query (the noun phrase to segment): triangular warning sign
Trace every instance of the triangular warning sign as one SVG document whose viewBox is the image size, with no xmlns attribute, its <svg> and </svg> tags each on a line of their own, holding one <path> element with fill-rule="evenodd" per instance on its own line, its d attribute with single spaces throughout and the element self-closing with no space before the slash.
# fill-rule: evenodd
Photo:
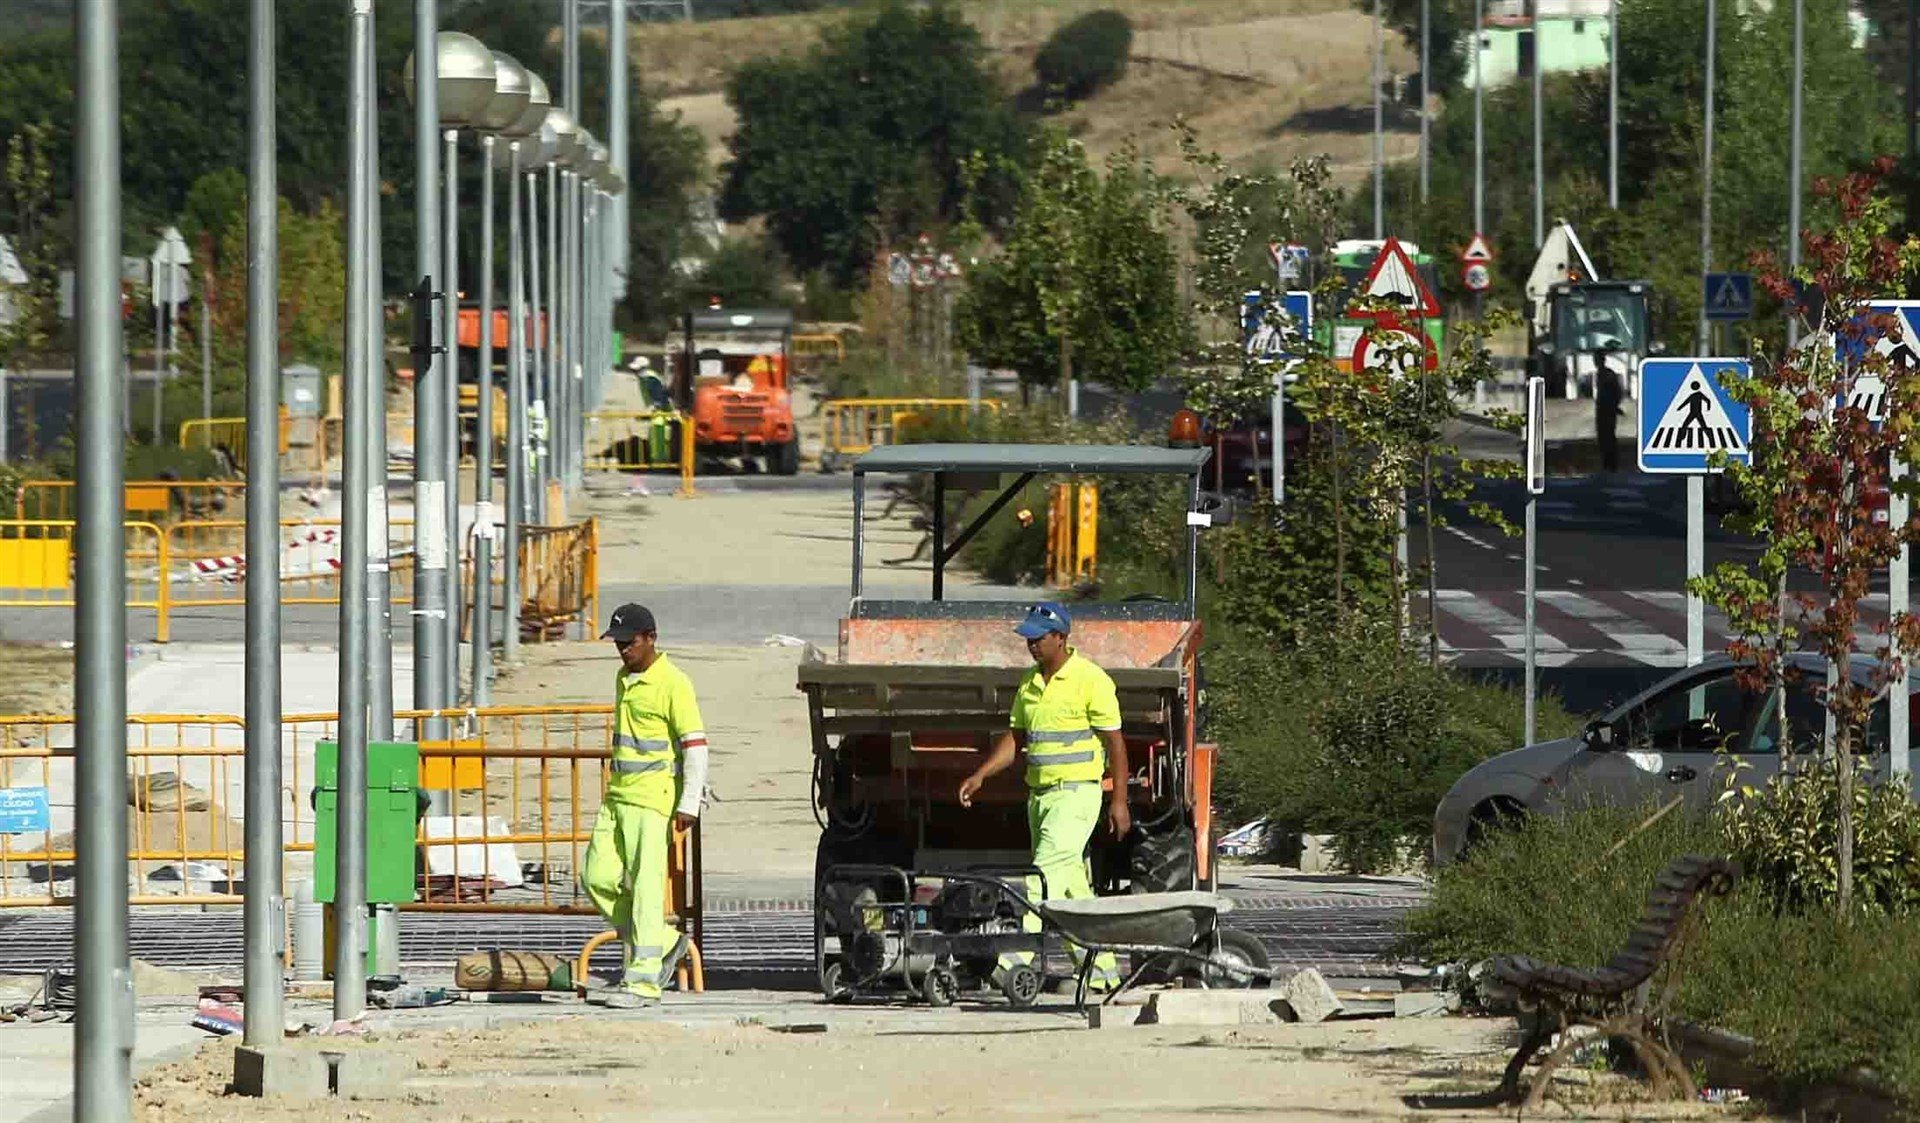
<svg viewBox="0 0 1920 1123">
<path fill-rule="evenodd" d="M 1745 438 L 1734 424 L 1721 400 L 1719 390 L 1698 364 L 1694 364 L 1681 383 L 1646 444 L 1643 453 L 1701 453 L 1724 451 L 1731 455 L 1748 452 Z"/>
<path fill-rule="evenodd" d="M 1477 232 L 1461 255 L 1461 260 L 1468 264 L 1489 262 L 1493 260 L 1494 255 L 1490 245 L 1483 234 Z"/>
<path fill-rule="evenodd" d="M 1356 295 L 1356 299 L 1388 300 L 1399 306 L 1393 310 L 1352 311 L 1352 316 L 1374 318 L 1390 315 L 1408 315 L 1420 318 L 1437 318 L 1443 313 L 1435 296 L 1421 278 L 1412 261 L 1396 239 L 1388 237 Z"/>
</svg>

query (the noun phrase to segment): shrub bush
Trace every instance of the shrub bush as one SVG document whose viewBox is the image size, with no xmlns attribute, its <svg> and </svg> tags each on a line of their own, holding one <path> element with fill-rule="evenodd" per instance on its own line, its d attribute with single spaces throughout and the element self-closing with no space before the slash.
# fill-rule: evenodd
<svg viewBox="0 0 1920 1123">
<path fill-rule="evenodd" d="M 1882 914 L 1839 919 L 1826 910 L 1804 913 L 1780 909 L 1762 879 L 1748 878 L 1730 899 L 1710 902 L 1684 962 L 1674 1013 L 1754 1038 L 1758 1062 L 1790 1088 L 1870 1068 L 1912 1109 L 1920 1100 L 1920 919 Z M 1407 917 L 1405 952 L 1438 962 L 1474 962 L 1499 953 L 1517 953 L 1575 965 L 1597 965 L 1619 950 L 1638 921 L 1659 871 L 1682 853 L 1725 853 L 1725 826 L 1705 816 L 1670 815 L 1633 835 L 1655 806 L 1593 807 L 1555 816 L 1533 816 L 1515 830 L 1491 837 L 1465 860 L 1438 871 L 1431 902 Z"/>
<path fill-rule="evenodd" d="M 1039 83 L 1051 93 L 1074 99 L 1083 98 L 1124 75 L 1132 40 L 1131 20 L 1121 11 L 1104 9 L 1087 13 L 1058 28 L 1041 47 L 1034 64 Z"/>
<path fill-rule="evenodd" d="M 1760 788 L 1745 788 L 1723 808 L 1720 819 L 1728 847 L 1741 859 L 1750 877 L 1783 909 L 1811 912 L 1831 908 L 1838 889 L 1837 834 L 1839 789 L 1834 766 L 1824 763 L 1790 775 L 1776 777 Z M 1857 778 L 1852 796 L 1855 837 L 1853 865 L 1855 903 L 1862 910 L 1907 914 L 1920 907 L 1920 807 L 1903 788 Z"/>
<path fill-rule="evenodd" d="M 1459 775 L 1483 759 L 1521 744 L 1524 726 L 1523 701 L 1516 691 L 1472 681 L 1430 663 L 1397 635 L 1392 623 L 1350 614 L 1301 617 L 1293 638 L 1282 647 L 1240 631 L 1208 650 L 1214 729 L 1222 744 L 1222 792 L 1238 813 L 1267 816 L 1285 832 L 1330 834 L 1335 861 L 1352 872 L 1379 873 L 1395 867 L 1409 850 L 1424 854 L 1435 805 Z M 1549 702 L 1540 707 L 1539 729 L 1547 737 L 1573 731 L 1578 722 Z"/>
</svg>

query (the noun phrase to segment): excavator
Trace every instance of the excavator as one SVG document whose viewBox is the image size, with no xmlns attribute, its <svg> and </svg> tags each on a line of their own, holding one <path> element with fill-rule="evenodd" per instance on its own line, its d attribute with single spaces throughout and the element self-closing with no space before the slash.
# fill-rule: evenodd
<svg viewBox="0 0 1920 1123">
<path fill-rule="evenodd" d="M 1653 341 L 1648 307 L 1652 284 L 1642 280 L 1602 280 L 1570 223 L 1558 219 L 1545 240 L 1527 281 L 1529 345 L 1526 374 L 1545 378 L 1547 394 L 1570 400 L 1593 391 L 1595 375 L 1603 355 L 1620 372 L 1628 396 L 1637 398 L 1639 368 L 1644 357 L 1664 353 L 1664 345 Z"/>
</svg>

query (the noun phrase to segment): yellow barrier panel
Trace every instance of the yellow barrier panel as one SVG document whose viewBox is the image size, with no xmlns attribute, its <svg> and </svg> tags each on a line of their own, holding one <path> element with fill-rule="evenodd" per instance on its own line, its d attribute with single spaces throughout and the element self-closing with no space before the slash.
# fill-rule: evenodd
<svg viewBox="0 0 1920 1123">
<path fill-rule="evenodd" d="M 676 468 L 681 476 L 681 496 L 694 496 L 695 452 L 693 427 L 686 415 L 671 411 L 595 411 L 585 414 L 584 465 L 589 470 L 635 473 L 649 470 Z M 673 448 L 676 433 L 678 449 Z"/>
<path fill-rule="evenodd" d="M 846 350 L 842 335 L 830 333 L 804 333 L 791 336 L 792 352 L 796 358 L 821 358 L 841 362 L 845 360 Z"/>
<path fill-rule="evenodd" d="M 590 627 L 598 618 L 598 521 L 590 518 L 584 523 L 566 527 L 527 527 L 522 532 L 519 570 L 522 638 L 533 640 L 561 637 L 567 624 L 584 620 Z"/>
<path fill-rule="evenodd" d="M 0 607 L 70 608 L 76 604 L 72 565 L 74 520 L 0 520 Z M 150 522 L 129 521 L 124 524 L 126 543 L 126 608 L 152 608 L 157 612 L 156 642 L 166 642 L 169 635 L 168 543 L 163 528 Z"/>
<path fill-rule="evenodd" d="M 862 399 L 836 399 L 822 404 L 823 444 L 821 467 L 824 472 L 834 471 L 846 461 L 879 446 L 895 443 L 905 428 L 930 422 L 936 418 L 957 418 L 966 416 L 975 406 L 998 413 L 1003 405 L 996 399 L 985 399 L 975 402 L 962 398 L 866 398 Z"/>
<path fill-rule="evenodd" d="M 192 419 L 183 422 L 179 431 L 179 444 L 183 449 L 222 450 L 237 472 L 244 474 L 247 469 L 248 440 L 247 435 L 247 418 L 220 418 Z M 291 447 L 292 416 L 284 405 L 280 410 L 278 451 L 284 457 Z"/>
<path fill-rule="evenodd" d="M 137 480 L 125 482 L 125 501 L 128 517 L 166 523 L 176 517 L 195 518 L 217 518 L 229 511 L 238 513 L 244 509 L 245 482 L 230 480 Z M 14 518 L 25 520 L 72 520 L 77 517 L 74 483 L 69 480 L 33 480 L 22 482 L 16 501 Z"/>
<path fill-rule="evenodd" d="M 418 737 L 431 723 L 452 726 L 453 738 L 421 741 L 423 776 L 451 779 L 450 815 L 422 821 L 418 836 L 424 856 L 417 901 L 401 907 L 419 910 L 591 914 L 577 876 L 607 782 L 613 707 L 600 705 L 400 711 L 393 734 Z M 131 904 L 238 904 L 243 863 L 245 722 L 232 715 L 134 715 L 127 722 L 130 790 L 128 852 L 136 887 Z M 0 717 L 0 788 L 44 789 L 50 814 L 44 831 L 0 836 L 0 909 L 72 905 L 75 781 L 72 718 L 63 716 Z M 280 736 L 286 763 L 279 800 L 283 829 L 283 876 L 310 876 L 315 832 L 312 792 L 317 744 L 337 737 L 337 714 L 287 714 Z M 681 913 L 702 937 L 697 830 Z"/>
<path fill-rule="evenodd" d="M 1051 484 L 1049 510 L 1047 579 L 1050 586 L 1067 587 L 1094 577 L 1097 565 L 1098 487 L 1094 481 L 1085 481 L 1076 485 L 1068 481 Z"/>
</svg>

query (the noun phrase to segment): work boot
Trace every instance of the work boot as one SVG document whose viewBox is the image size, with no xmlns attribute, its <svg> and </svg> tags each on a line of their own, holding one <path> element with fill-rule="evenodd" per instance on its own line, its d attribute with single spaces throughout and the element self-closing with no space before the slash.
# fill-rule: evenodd
<svg viewBox="0 0 1920 1123">
<path fill-rule="evenodd" d="M 658 978 L 658 983 L 663 989 L 674 979 L 677 969 L 687 956 L 689 948 L 689 937 L 682 932 L 662 960 L 662 968 Z"/>
<path fill-rule="evenodd" d="M 659 997 L 621 988 L 613 990 L 607 995 L 604 1005 L 610 1010 L 637 1010 L 658 1006 L 660 1002 Z"/>
</svg>

